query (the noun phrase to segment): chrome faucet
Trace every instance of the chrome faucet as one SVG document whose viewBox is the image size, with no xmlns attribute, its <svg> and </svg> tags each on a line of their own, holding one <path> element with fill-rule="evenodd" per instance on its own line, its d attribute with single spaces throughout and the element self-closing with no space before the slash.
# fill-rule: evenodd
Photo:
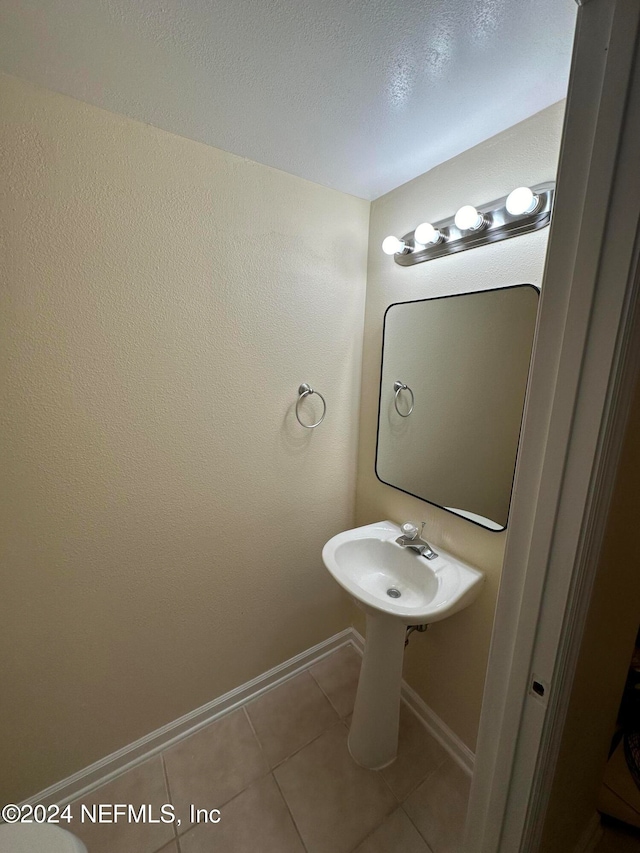
<svg viewBox="0 0 640 853">
<path fill-rule="evenodd" d="M 434 559 L 439 556 L 431 547 L 427 541 L 422 538 L 425 522 L 422 522 L 422 527 L 419 536 L 417 527 L 408 522 L 401 526 L 402 535 L 395 540 L 397 544 L 404 548 L 409 548 L 416 551 L 419 555 L 423 556 L 428 560 Z"/>
</svg>

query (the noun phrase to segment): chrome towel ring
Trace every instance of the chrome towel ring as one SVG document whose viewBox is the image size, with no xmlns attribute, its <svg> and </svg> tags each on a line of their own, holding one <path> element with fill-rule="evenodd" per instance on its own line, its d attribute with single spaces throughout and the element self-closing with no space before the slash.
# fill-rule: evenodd
<svg viewBox="0 0 640 853">
<path fill-rule="evenodd" d="M 412 390 L 408 385 L 398 380 L 394 382 L 393 388 L 395 392 L 394 399 L 394 405 L 398 415 L 404 418 L 409 417 L 413 412 L 415 401 L 414 395 Z M 404 390 L 408 391 L 411 397 L 411 404 L 407 413 L 402 413 L 398 407 L 398 400 L 400 392 Z"/>
<path fill-rule="evenodd" d="M 298 393 L 299 395 L 296 403 L 295 410 L 296 417 L 301 426 L 308 429 L 314 429 L 322 423 L 326 415 L 327 407 L 325 399 L 321 394 L 310 387 L 307 383 L 304 383 L 299 386 Z M 320 418 L 316 423 L 308 424 L 305 423 L 301 420 L 299 412 L 299 407 L 302 400 L 306 397 L 313 394 L 319 396 L 323 404 L 323 412 Z"/>
</svg>

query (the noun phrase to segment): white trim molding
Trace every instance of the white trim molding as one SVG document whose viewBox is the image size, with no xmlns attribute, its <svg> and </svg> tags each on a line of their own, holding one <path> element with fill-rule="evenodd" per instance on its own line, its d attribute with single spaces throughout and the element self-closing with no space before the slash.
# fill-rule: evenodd
<svg viewBox="0 0 640 853">
<path fill-rule="evenodd" d="M 465 773 L 471 777 L 473 773 L 475 755 L 441 719 L 435 713 L 410 686 L 403 682 L 401 690 L 402 699 L 421 721 L 430 733 L 444 748 Z"/>
<path fill-rule="evenodd" d="M 300 673 L 345 645 L 352 644 L 352 629 L 348 628 L 221 696 L 161 727 L 24 801 L 24 804 L 54 804 L 63 805 L 87 794 L 209 724 Z"/>
<path fill-rule="evenodd" d="M 638 370 L 638 254 L 637 227 L 640 215 L 640 175 L 636 165 L 640 141 L 640 71 L 637 60 L 640 7 L 636 0 L 593 0 L 579 10 L 556 193 L 522 441 L 484 697 L 466 833 L 465 853 L 531 853 L 538 850 L 579 648 L 597 564 L 631 392 Z M 543 698 L 529 690 L 533 674 L 548 687 Z"/>
<path fill-rule="evenodd" d="M 304 671 L 344 646 L 351 645 L 362 655 L 365 640 L 354 628 L 348 628 L 214 700 L 188 713 L 27 799 L 21 805 L 41 803 L 45 805 L 56 804 L 62 806 L 91 792 L 218 719 Z M 472 774 L 474 755 L 407 684 L 403 681 L 401 696 L 430 733 L 468 774 Z"/>
</svg>

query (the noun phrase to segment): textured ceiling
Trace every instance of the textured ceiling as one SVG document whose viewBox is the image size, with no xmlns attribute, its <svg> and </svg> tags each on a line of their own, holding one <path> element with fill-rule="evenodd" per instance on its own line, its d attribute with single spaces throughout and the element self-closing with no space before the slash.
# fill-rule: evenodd
<svg viewBox="0 0 640 853">
<path fill-rule="evenodd" d="M 370 200 L 563 98 L 566 92 L 576 7 L 574 0 L 236 0 L 0 0 L 0 69 L 99 106 Z"/>
</svg>

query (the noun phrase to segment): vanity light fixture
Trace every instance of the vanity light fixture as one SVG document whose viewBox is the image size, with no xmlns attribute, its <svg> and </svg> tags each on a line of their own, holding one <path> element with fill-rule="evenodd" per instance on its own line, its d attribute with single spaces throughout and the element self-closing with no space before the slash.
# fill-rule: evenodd
<svg viewBox="0 0 640 853">
<path fill-rule="evenodd" d="M 412 231 L 400 237 L 390 236 L 383 241 L 382 248 L 385 253 L 393 256 L 396 263 L 405 267 L 524 234 L 547 226 L 551 220 L 555 188 L 555 182 L 544 182 L 531 187 L 522 186 L 515 189 L 508 195 L 486 204 L 462 206 L 454 216 L 433 223 L 423 222 Z"/>
<path fill-rule="evenodd" d="M 409 250 L 404 240 L 401 240 L 391 234 L 382 241 L 382 249 L 385 254 L 390 255 L 405 253 L 409 251 Z"/>
<path fill-rule="evenodd" d="M 511 192 L 507 197 L 505 205 L 508 213 L 513 216 L 517 216 L 534 212 L 538 205 L 539 201 L 539 197 L 528 187 L 518 187 Z"/>
<path fill-rule="evenodd" d="M 471 205 L 465 205 L 458 210 L 455 215 L 454 220 L 456 227 L 461 231 L 477 231 L 487 224 L 487 218 Z"/>
<path fill-rule="evenodd" d="M 414 232 L 415 242 L 424 246 L 431 245 L 436 245 L 444 241 L 444 235 L 430 223 L 424 222 L 417 226 Z"/>
</svg>

